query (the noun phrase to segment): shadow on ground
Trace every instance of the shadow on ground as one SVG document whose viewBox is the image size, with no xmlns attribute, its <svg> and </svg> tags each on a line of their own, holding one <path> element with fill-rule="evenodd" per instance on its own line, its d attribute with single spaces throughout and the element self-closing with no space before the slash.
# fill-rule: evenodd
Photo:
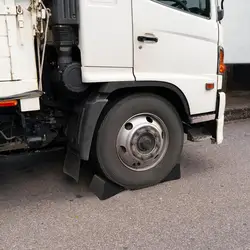
<svg viewBox="0 0 250 250">
<path fill-rule="evenodd" d="M 68 177 L 62 172 L 64 157 L 64 151 L 60 150 L 56 150 L 51 152 L 47 152 L 11 157 L 0 157 L 0 203 L 5 206 L 12 205 L 18 205 L 25 200 L 29 202 L 37 202 L 43 200 L 57 201 L 62 200 L 74 201 L 76 199 L 90 197 L 96 197 L 90 191 L 88 187 L 91 180 L 91 175 L 85 167 L 81 169 L 80 179 L 79 183 Z M 207 161 L 206 162 L 192 153 L 192 151 L 187 148 L 183 154 L 182 161 L 182 178 L 187 178 L 191 176 L 202 172 L 212 170 L 214 163 Z"/>
<path fill-rule="evenodd" d="M 23 200 L 23 197 L 31 201 L 52 200 L 57 200 L 59 199 L 72 201 L 83 197 L 94 196 L 90 192 L 88 186 L 91 179 L 91 175 L 85 169 L 81 168 L 80 181 L 81 182 L 77 183 L 62 172 L 64 157 L 64 152 L 60 150 L 56 150 L 51 152 L 47 152 L 25 155 L 10 157 L 0 157 L 0 203 L 9 203 L 19 205 L 19 201 Z"/>
</svg>

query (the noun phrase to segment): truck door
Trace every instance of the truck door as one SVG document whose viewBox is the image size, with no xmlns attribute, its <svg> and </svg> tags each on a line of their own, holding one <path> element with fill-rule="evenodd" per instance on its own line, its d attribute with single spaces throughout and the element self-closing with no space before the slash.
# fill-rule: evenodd
<svg viewBox="0 0 250 250">
<path fill-rule="evenodd" d="M 216 111 L 217 85 L 218 37 L 218 28 L 215 1 L 205 0 L 188 0 L 184 1 L 166 0 L 133 0 L 134 49 L 134 74 L 137 81 L 150 80 L 167 82 L 175 85 L 183 92 L 187 99 L 190 107 L 190 111 L 192 115 Z M 215 83 L 215 88 L 208 91 L 205 87 L 206 83 Z"/>
</svg>

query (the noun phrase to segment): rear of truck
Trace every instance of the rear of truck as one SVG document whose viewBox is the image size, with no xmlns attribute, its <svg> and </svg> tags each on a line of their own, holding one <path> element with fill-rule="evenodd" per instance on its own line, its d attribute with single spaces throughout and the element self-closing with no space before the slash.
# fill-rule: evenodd
<svg viewBox="0 0 250 250">
<path fill-rule="evenodd" d="M 223 141 L 225 95 L 222 91 L 222 76 L 224 72 L 224 56 L 217 0 L 188 1 L 134 0 L 84 0 L 80 1 L 58 0 L 12 0 L 8 1 L 0 0 L 0 43 L 1 47 L 0 58 L 0 150 L 3 154 L 23 150 L 40 149 L 60 144 L 67 147 L 67 152 L 63 172 L 78 180 L 81 163 L 90 162 L 94 169 L 116 183 L 127 188 L 134 189 L 153 185 L 158 183 L 165 178 L 179 161 L 183 146 L 184 132 L 188 134 L 188 139 L 192 141 L 207 139 L 219 144 Z"/>
<path fill-rule="evenodd" d="M 2 0 L 0 2 L 0 48 L 1 46 L 0 55 L 0 83 L 1 81 L 0 95 L 1 101 L 11 99 L 12 96 L 24 96 L 26 92 L 32 92 L 38 90 L 36 55 L 34 48 L 34 35 L 33 22 L 31 13 L 28 9 L 30 5 L 30 1 L 18 1 L 12 0 L 8 1 Z M 33 97 L 25 99 L 20 98 L 20 110 L 23 112 L 35 110 L 40 110 L 39 100 L 39 96 L 33 98 Z M 3 106 L 14 106 L 14 102 L 8 102 L 0 104 Z"/>
</svg>

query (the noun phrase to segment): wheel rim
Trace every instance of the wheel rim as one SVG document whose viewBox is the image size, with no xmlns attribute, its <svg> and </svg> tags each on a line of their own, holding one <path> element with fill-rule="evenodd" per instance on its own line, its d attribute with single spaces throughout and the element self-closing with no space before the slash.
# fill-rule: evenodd
<svg viewBox="0 0 250 250">
<path fill-rule="evenodd" d="M 167 150 L 169 142 L 169 135 L 167 127 L 161 119 L 155 115 L 147 113 L 144 113 L 133 116 L 124 123 L 119 132 L 117 137 L 116 146 L 118 156 L 123 165 L 132 170 L 137 171 L 145 171 L 154 167 L 157 166 L 164 156 Z"/>
</svg>

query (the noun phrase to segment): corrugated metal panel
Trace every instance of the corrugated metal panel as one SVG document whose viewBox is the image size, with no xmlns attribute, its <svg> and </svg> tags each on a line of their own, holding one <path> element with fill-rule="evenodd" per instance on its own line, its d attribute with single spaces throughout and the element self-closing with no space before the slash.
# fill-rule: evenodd
<svg viewBox="0 0 250 250">
<path fill-rule="evenodd" d="M 0 15 L 0 58 L 0 81 L 4 81 L 12 79 L 11 78 L 11 68 L 10 53 L 8 43 L 7 31 L 6 26 L 6 20 L 5 16 L 2 16 Z M 3 9 L 4 9 L 3 0 L 1 0 L 0 3 L 0 14 Z"/>
<path fill-rule="evenodd" d="M 35 57 L 33 30 L 31 20 L 31 13 L 27 10 L 31 0 L 5 0 L 5 3 L 13 6 L 20 5 L 23 12 L 22 16 L 23 22 L 23 27 L 19 26 L 17 16 L 9 15 L 6 16 L 7 23 L 8 27 L 8 38 L 10 50 L 11 57 L 12 73 L 12 79 L 15 80 L 33 79 L 37 79 L 37 71 Z"/>
<path fill-rule="evenodd" d="M 8 43 L 8 39 L 6 35 L 5 37 L 0 37 L 0 58 L 4 57 L 4 58 L 8 57 L 9 58 L 10 56 Z"/>
<path fill-rule="evenodd" d="M 5 16 L 1 16 L 0 14 L 0 37 L 7 37 L 6 22 L 5 24 L 6 20 L 5 22 Z"/>
<path fill-rule="evenodd" d="M 37 69 L 36 67 L 33 30 L 31 13 L 27 10 L 30 3 L 30 0 L 0 0 L 0 97 L 7 97 L 16 94 L 20 94 L 29 91 L 38 90 L 37 77 Z M 39 110 L 39 98 L 30 98 L 32 99 L 21 100 L 21 111 Z M 16 15 L 16 5 L 20 5 L 23 12 L 20 17 Z"/>
<path fill-rule="evenodd" d="M 10 51 L 8 35 L 7 21 L 6 17 L 6 13 L 7 7 L 4 0 L 0 0 L 0 49 L 0 81 L 4 81 L 11 80 L 12 78 L 12 66 L 11 62 Z"/>
</svg>

